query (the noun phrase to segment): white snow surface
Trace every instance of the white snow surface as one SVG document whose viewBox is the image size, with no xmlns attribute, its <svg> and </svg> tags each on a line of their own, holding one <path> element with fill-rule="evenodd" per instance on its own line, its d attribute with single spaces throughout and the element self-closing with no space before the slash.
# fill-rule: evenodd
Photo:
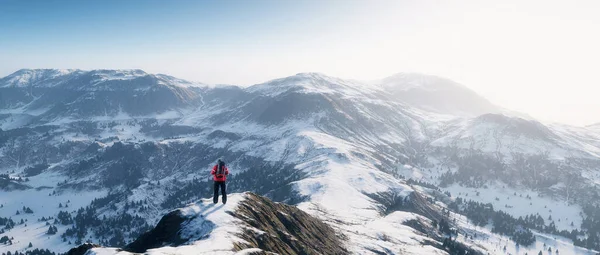
<svg viewBox="0 0 600 255">
<path fill-rule="evenodd" d="M 28 245 L 31 241 L 35 248 L 46 247 L 58 252 L 66 252 L 74 246 L 64 242 L 60 236 L 69 226 L 55 225 L 58 229 L 58 234 L 50 236 L 46 234 L 49 227 L 46 225 L 46 221 L 38 221 L 43 217 L 47 218 L 52 217 L 56 217 L 59 211 L 64 211 L 73 212 L 82 207 L 88 206 L 91 200 L 105 196 L 107 192 L 106 190 L 84 191 L 68 191 L 61 194 L 51 195 L 52 189 L 59 182 L 64 181 L 64 177 L 59 175 L 47 173 L 44 173 L 34 177 L 30 177 L 28 184 L 39 189 L 30 189 L 21 191 L 17 190 L 9 192 L 0 191 L 0 202 L 3 206 L 0 210 L 0 217 L 11 218 L 17 223 L 16 227 L 1 235 L 14 237 L 13 244 L 8 246 L 4 245 L 0 245 L 0 253 L 9 251 L 13 252 L 16 250 L 24 252 L 28 249 Z M 31 208 L 33 214 L 27 214 L 22 211 L 24 206 Z M 25 220 L 25 224 L 18 224 L 21 220 Z M 63 204 L 63 208 L 59 208 L 59 204 Z M 47 221 L 52 224 L 54 220 Z M 18 210 L 20 215 L 15 215 Z"/>
<path fill-rule="evenodd" d="M 246 242 L 236 236 L 244 230 L 240 228 L 242 221 L 231 216 L 228 212 L 235 211 L 240 202 L 246 199 L 246 194 L 237 194 L 228 194 L 227 204 L 213 204 L 212 199 L 205 199 L 183 208 L 179 209 L 183 217 L 187 219 L 182 225 L 182 228 L 179 233 L 181 237 L 190 241 L 178 247 L 166 247 L 148 250 L 145 254 L 154 255 L 158 255 L 179 254 L 184 255 L 191 254 L 244 254 L 260 249 L 245 250 L 238 253 L 234 252 L 234 243 Z M 113 248 L 96 248 L 87 253 L 89 255 L 128 254 L 133 254 L 126 252 L 119 252 Z"/>
<path fill-rule="evenodd" d="M 441 131 L 439 136 L 435 137 L 431 144 L 437 147 L 453 147 L 483 151 L 489 153 L 499 153 L 508 156 L 514 153 L 519 153 L 527 155 L 538 155 L 547 154 L 550 159 L 563 160 L 568 157 L 600 158 L 600 134 L 588 128 L 579 128 L 562 125 L 553 125 L 545 126 L 539 122 L 501 115 L 489 115 L 488 118 L 465 119 L 458 122 L 452 121 Z"/>
<path fill-rule="evenodd" d="M 267 96 L 274 97 L 290 90 L 296 88 L 306 93 L 319 93 L 323 94 L 340 93 L 344 94 L 346 96 L 358 96 L 363 95 L 367 92 L 373 92 L 377 90 L 377 87 L 363 83 L 354 81 L 344 80 L 319 73 L 299 73 L 299 74 L 285 78 L 277 79 L 264 83 L 251 86 L 247 89 L 249 92 L 260 93 Z"/>
<path fill-rule="evenodd" d="M 409 91 L 407 90 L 417 89 L 429 91 L 438 91 L 451 90 L 456 88 L 465 89 L 467 88 L 463 85 L 450 80 L 430 75 L 426 75 L 415 73 L 399 73 L 383 79 L 374 83 L 388 89 L 396 90 Z"/>
<path fill-rule="evenodd" d="M 569 231 L 580 228 L 582 220 L 581 218 L 582 210 L 579 205 L 570 205 L 563 201 L 556 200 L 550 197 L 543 197 L 532 191 L 515 189 L 498 183 L 490 186 L 486 190 L 465 187 L 455 184 L 443 190 L 448 191 L 455 197 L 460 197 L 466 200 L 471 200 L 483 203 L 491 203 L 495 210 L 501 210 L 508 213 L 516 218 L 539 213 L 548 225 L 552 221 L 554 222 L 558 230 L 565 230 Z M 528 195 L 533 199 L 526 199 Z M 475 194 L 479 191 L 479 195 Z M 552 220 L 548 220 L 551 216 Z"/>
<path fill-rule="evenodd" d="M 158 80 L 158 84 L 167 86 L 188 87 L 206 87 L 206 85 L 198 82 L 192 82 L 162 74 L 149 74 L 141 70 L 137 69 L 103 70 L 94 70 L 88 71 L 76 69 L 22 69 L 6 77 L 0 79 L 0 88 L 5 87 L 40 87 L 45 88 L 58 87 L 67 84 L 74 79 L 89 74 L 92 78 L 89 85 L 93 87 L 100 84 L 104 84 L 111 81 L 124 81 L 131 80 L 142 77 L 151 77 Z"/>
<path fill-rule="evenodd" d="M 75 69 L 39 69 L 35 70 L 31 69 L 22 69 L 4 78 L 6 83 L 0 85 L 0 87 L 28 87 L 34 85 L 39 85 L 43 84 L 44 87 L 51 87 L 60 84 L 61 80 L 56 79 L 73 73 L 78 73 L 82 71 Z"/>
<path fill-rule="evenodd" d="M 556 254 L 556 250 L 559 250 L 560 254 L 579 255 L 592 255 L 597 254 L 597 252 L 579 247 L 573 246 L 572 241 L 562 237 L 539 233 L 534 231 L 536 242 L 531 245 L 526 247 L 517 245 L 507 237 L 492 233 L 490 226 L 480 227 L 475 226 L 469 223 L 468 219 L 464 216 L 452 213 L 451 216 L 463 230 L 463 231 L 469 235 L 469 240 L 463 235 L 459 235 L 458 240 L 473 244 L 471 245 L 484 253 L 501 255 L 510 254 L 536 254 L 540 251 L 548 255 Z M 552 248 L 553 253 L 547 253 L 548 248 Z"/>
</svg>

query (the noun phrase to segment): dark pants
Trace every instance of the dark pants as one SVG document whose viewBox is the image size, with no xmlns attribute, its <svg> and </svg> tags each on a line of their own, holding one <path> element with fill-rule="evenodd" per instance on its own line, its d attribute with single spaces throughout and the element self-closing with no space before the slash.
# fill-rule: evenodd
<svg viewBox="0 0 600 255">
<path fill-rule="evenodd" d="M 226 189 L 226 185 L 225 181 L 215 181 L 214 184 L 214 194 L 213 201 L 215 204 L 218 203 L 219 190 L 219 186 L 220 188 L 222 196 L 222 200 L 223 204 L 225 204 L 227 200 Z"/>
</svg>

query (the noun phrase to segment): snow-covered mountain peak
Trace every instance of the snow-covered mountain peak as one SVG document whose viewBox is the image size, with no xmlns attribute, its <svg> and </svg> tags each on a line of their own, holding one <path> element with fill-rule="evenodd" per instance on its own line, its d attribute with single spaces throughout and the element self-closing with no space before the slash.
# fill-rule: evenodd
<svg viewBox="0 0 600 255">
<path fill-rule="evenodd" d="M 88 74 L 93 76 L 100 77 L 107 79 L 131 79 L 139 77 L 147 76 L 149 74 L 139 69 L 99 69 L 97 70 L 93 70 L 88 72 Z"/>
<path fill-rule="evenodd" d="M 302 72 L 298 73 L 294 76 L 316 77 L 314 78 L 319 77 L 324 78 L 328 78 L 331 76 L 328 76 L 322 73 L 318 72 Z"/>
<path fill-rule="evenodd" d="M 79 69 L 43 69 L 45 68 L 37 69 L 29 69 L 25 68 L 17 71 L 10 75 L 8 76 L 20 76 L 28 74 L 31 75 L 65 75 L 78 71 L 82 71 Z"/>
<path fill-rule="evenodd" d="M 197 82 L 193 82 L 177 78 L 169 75 L 161 74 L 154 74 L 151 76 L 155 77 L 159 80 L 159 84 L 168 85 L 173 85 L 183 87 L 207 87 L 208 85 L 201 83 Z"/>
<path fill-rule="evenodd" d="M 415 73 L 398 73 L 398 74 L 385 78 L 375 83 L 375 86 L 379 87 L 398 100 L 428 111 L 440 113 L 456 115 L 464 117 L 474 117 L 488 113 L 503 113 L 508 111 L 489 102 L 489 101 L 472 90 L 458 83 L 448 79 L 435 76 Z"/>
<path fill-rule="evenodd" d="M 355 95 L 367 93 L 372 90 L 369 85 L 359 82 L 332 77 L 321 73 L 299 73 L 295 75 L 283 78 L 272 80 L 265 83 L 254 85 L 246 89 L 250 92 L 255 93 L 261 93 L 270 96 L 276 96 L 289 91 L 308 93 L 319 93 L 326 94 L 337 93 L 347 95 Z"/>
<path fill-rule="evenodd" d="M 22 69 L 8 76 L 0 79 L 1 96 L 0 101 L 0 110 L 12 114 L 20 114 L 14 117 L 4 119 L 0 125 L 3 129 L 19 127 L 26 124 L 30 124 L 34 121 L 33 116 L 42 123 L 52 120 L 57 120 L 67 118 L 102 116 L 113 116 L 123 113 L 131 115 L 137 115 L 161 113 L 180 107 L 196 106 L 196 100 L 200 100 L 200 87 L 205 85 L 198 83 L 194 83 L 166 75 L 158 74 L 150 74 L 138 69 L 128 70 L 93 70 L 89 71 L 77 70 L 43 69 Z"/>
<path fill-rule="evenodd" d="M 34 86 L 42 84 L 46 84 L 48 86 L 55 84 L 59 78 L 65 76 L 75 73 L 80 73 L 82 70 L 74 69 L 21 69 L 5 77 L 0 79 L 0 87 L 21 87 Z"/>
<path fill-rule="evenodd" d="M 205 85 L 198 83 L 191 82 L 162 74 L 151 74 L 139 69 L 102 69 L 86 71 L 75 69 L 22 69 L 6 77 L 0 79 L 0 87 L 35 87 L 42 88 L 61 87 L 70 89 L 95 90 L 105 90 L 133 88 L 134 89 L 145 89 L 157 85 L 184 87 L 200 87 Z"/>
<path fill-rule="evenodd" d="M 416 73 L 398 73 L 383 79 L 379 83 L 378 81 L 379 85 L 387 89 L 393 90 L 404 91 L 415 89 L 430 91 L 443 91 L 457 89 L 468 89 L 463 85 L 448 79 L 432 75 Z"/>
</svg>

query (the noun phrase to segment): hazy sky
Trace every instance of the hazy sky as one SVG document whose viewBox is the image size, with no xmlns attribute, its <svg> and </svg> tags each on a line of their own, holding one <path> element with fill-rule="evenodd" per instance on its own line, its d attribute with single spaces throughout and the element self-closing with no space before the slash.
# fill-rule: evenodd
<svg viewBox="0 0 600 255">
<path fill-rule="evenodd" d="M 22 68 L 67 68 L 96 69 L 137 68 L 202 82 L 248 85 L 301 72 L 319 72 L 338 77 L 365 80 L 379 79 L 399 72 L 420 72 L 444 76 L 465 84 L 495 103 L 513 110 L 526 112 L 542 120 L 584 125 L 600 121 L 600 1 L 487 1 L 483 0 L 465 1 L 379 1 L 375 0 L 227 1 L 58 1 L 0 0 L 0 77 Z"/>
</svg>

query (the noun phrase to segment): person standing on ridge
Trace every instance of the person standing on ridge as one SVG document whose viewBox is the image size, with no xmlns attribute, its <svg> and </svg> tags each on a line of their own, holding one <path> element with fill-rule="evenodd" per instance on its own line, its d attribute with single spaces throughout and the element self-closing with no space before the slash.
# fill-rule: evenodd
<svg viewBox="0 0 600 255">
<path fill-rule="evenodd" d="M 218 159 L 217 163 L 213 168 L 211 172 L 213 176 L 214 184 L 214 194 L 213 201 L 215 204 L 218 203 L 219 189 L 220 188 L 222 196 L 222 204 L 226 204 L 227 199 L 226 190 L 226 178 L 229 173 L 228 169 L 225 164 L 225 163 L 222 159 Z"/>
</svg>

